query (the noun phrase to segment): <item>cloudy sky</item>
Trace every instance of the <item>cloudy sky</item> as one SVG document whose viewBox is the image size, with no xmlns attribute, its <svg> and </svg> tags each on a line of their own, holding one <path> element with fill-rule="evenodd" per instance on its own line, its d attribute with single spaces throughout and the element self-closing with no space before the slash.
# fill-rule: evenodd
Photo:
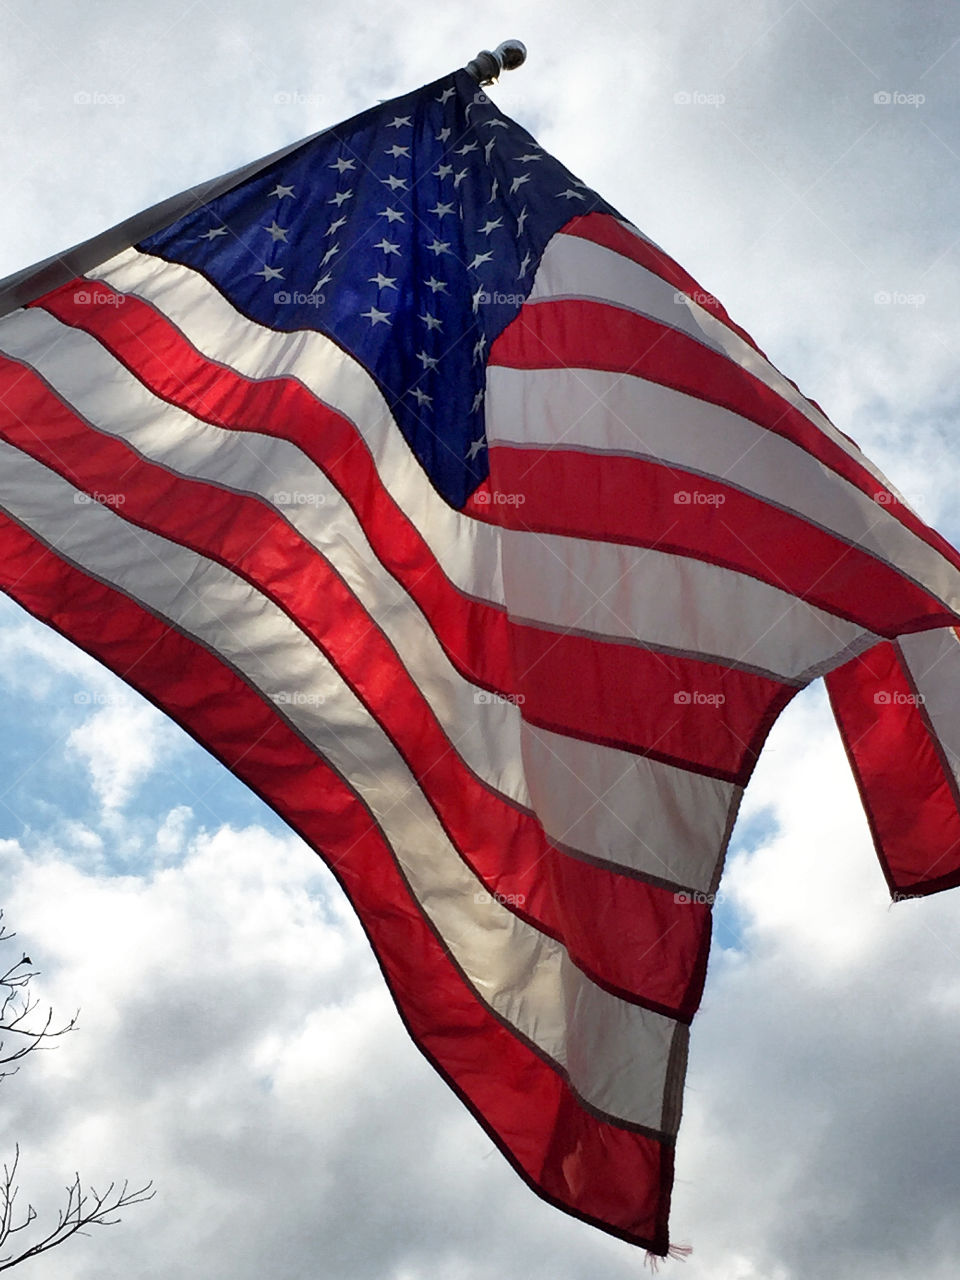
<svg viewBox="0 0 960 1280">
<path fill-rule="evenodd" d="M 527 42 L 530 61 L 492 91 L 497 103 L 713 291 L 774 360 L 858 442 L 929 521 L 958 542 L 960 295 L 959 25 L 953 7 L 931 1 L 611 0 L 489 0 L 488 4 L 291 0 L 279 5 L 172 0 L 0 0 L 0 163 L 7 197 L 0 208 L 0 277 L 13 272 L 174 193 L 445 73 L 509 35 Z M 37 992 L 66 1016 L 82 1006 L 79 1030 L 4 1086 L 0 1150 L 22 1143 L 24 1190 L 47 1212 L 76 1167 L 97 1186 L 116 1176 L 156 1180 L 158 1196 L 123 1221 L 23 1269 L 36 1280 L 263 1280 L 597 1279 L 636 1276 L 643 1255 L 539 1203 L 406 1039 L 359 929 L 322 864 L 213 760 L 84 655 L 0 601 L 0 904 L 40 969 Z M 706 995 L 694 1028 L 671 1233 L 695 1253 L 666 1270 L 687 1280 L 954 1278 L 960 1245 L 960 1120 L 954 1101 L 960 1061 L 960 893 L 891 906 L 821 687 L 802 694 L 775 727 L 749 790 L 728 862 Z"/>
</svg>

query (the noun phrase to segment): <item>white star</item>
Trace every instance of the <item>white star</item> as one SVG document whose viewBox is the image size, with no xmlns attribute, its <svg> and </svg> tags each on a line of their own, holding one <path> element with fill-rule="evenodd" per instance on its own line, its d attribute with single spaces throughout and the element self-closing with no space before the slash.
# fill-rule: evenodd
<svg viewBox="0 0 960 1280">
<path fill-rule="evenodd" d="M 451 252 L 449 242 L 441 242 L 435 238 L 433 242 L 425 247 L 439 256 Z"/>
<path fill-rule="evenodd" d="M 266 265 L 259 272 L 253 273 L 263 277 L 265 282 L 268 282 L 272 279 L 283 279 L 283 274 L 281 270 L 272 268 Z"/>
<path fill-rule="evenodd" d="M 518 161 L 523 163 L 538 162 L 542 159 L 541 155 L 531 153 L 528 153 L 517 157 Z"/>
<path fill-rule="evenodd" d="M 407 187 L 407 179 L 398 178 L 394 175 L 388 177 L 380 181 L 385 185 L 389 185 L 392 190 L 403 189 L 404 191 Z"/>
<path fill-rule="evenodd" d="M 379 323 L 384 323 L 389 325 L 391 323 L 388 313 L 377 309 L 371 306 L 370 310 L 365 313 L 361 313 L 362 318 L 369 318 L 373 327 Z"/>
<path fill-rule="evenodd" d="M 271 226 L 261 228 L 269 234 L 274 242 L 279 240 L 286 242 L 287 230 L 279 227 L 274 219 Z"/>
<path fill-rule="evenodd" d="M 453 87 L 448 87 L 440 96 L 435 99 L 435 101 L 441 104 L 445 104 L 453 95 L 455 91 Z"/>
<path fill-rule="evenodd" d="M 325 238 L 333 234 L 341 227 L 346 224 L 347 220 L 345 217 L 340 217 L 332 223 L 330 225 L 324 234 Z"/>
<path fill-rule="evenodd" d="M 344 192 L 339 192 L 327 203 L 333 203 L 340 207 L 344 202 L 352 197 L 354 193 L 352 189 Z"/>
<path fill-rule="evenodd" d="M 313 292 L 316 293 L 320 292 L 323 288 L 332 278 L 332 274 L 328 272 L 323 275 L 315 284 L 313 288 Z"/>
<path fill-rule="evenodd" d="M 486 126 L 492 127 L 507 128 L 508 126 L 506 121 L 494 118 L 495 119 L 489 119 L 483 122 Z"/>
<path fill-rule="evenodd" d="M 455 154 L 463 156 L 477 149 L 478 144 L 475 142 L 470 142 L 460 148 L 455 150 Z"/>
<path fill-rule="evenodd" d="M 478 229 L 478 233 L 488 235 L 495 229 L 500 228 L 503 224 L 502 216 L 495 219 L 487 221 L 484 226 Z"/>
<path fill-rule="evenodd" d="M 456 190 L 468 174 L 468 169 L 464 169 L 454 175 L 454 186 Z"/>
<path fill-rule="evenodd" d="M 322 267 L 326 265 L 330 259 L 336 255 L 339 251 L 339 244 L 334 244 L 324 255 L 319 265 Z"/>
<path fill-rule="evenodd" d="M 480 304 L 486 295 L 486 291 L 482 285 L 472 296 L 472 308 L 475 314 L 478 310 Z"/>
<path fill-rule="evenodd" d="M 411 126 L 411 118 L 407 116 L 397 116 L 386 126 L 389 127 L 398 128 L 404 126 Z"/>
<path fill-rule="evenodd" d="M 473 348 L 473 355 L 474 363 L 481 359 L 482 359 L 487 343 L 486 335 L 481 335 L 480 339 L 476 343 Z"/>
<path fill-rule="evenodd" d="M 219 236 L 228 234 L 228 229 L 225 227 L 219 227 L 202 234 L 199 238 L 205 238 L 211 241 L 215 238 Z"/>
<path fill-rule="evenodd" d="M 388 255 L 393 254 L 399 255 L 400 251 L 398 245 L 387 241 L 384 237 L 381 241 L 376 243 L 373 247 L 382 249 L 384 253 Z"/>
<path fill-rule="evenodd" d="M 454 204 L 442 203 L 438 201 L 438 204 L 433 208 L 427 211 L 440 217 L 445 216 L 454 212 Z"/>
<path fill-rule="evenodd" d="M 528 173 L 524 173 L 513 180 L 510 187 L 510 195 L 515 194 L 518 189 L 524 184 L 530 180 L 531 175 Z"/>
<path fill-rule="evenodd" d="M 288 196 L 295 199 L 293 186 L 286 186 L 279 184 L 268 194 L 268 198 L 272 197 L 276 197 L 281 199 Z"/>
<path fill-rule="evenodd" d="M 438 330 L 442 329 L 442 321 L 428 313 L 425 313 L 419 317 L 427 326 L 429 330 L 437 329 Z"/>
<path fill-rule="evenodd" d="M 435 137 L 437 141 L 444 142 L 448 139 L 452 131 L 449 127 L 444 127 Z"/>
<path fill-rule="evenodd" d="M 531 256 L 529 252 L 527 252 L 520 264 L 519 273 L 519 278 L 521 278 L 525 275 L 531 260 Z"/>
<path fill-rule="evenodd" d="M 528 215 L 528 208 L 525 206 L 518 217 L 517 226 L 518 234 L 522 234 L 525 221 Z"/>
<path fill-rule="evenodd" d="M 584 200 L 585 198 L 583 194 L 569 188 L 561 192 L 556 193 L 557 198 L 562 198 Z"/>
<path fill-rule="evenodd" d="M 478 253 L 468 265 L 468 270 L 474 270 L 488 260 L 492 259 L 493 255 L 491 251 L 483 254 Z"/>
<path fill-rule="evenodd" d="M 410 390 L 409 394 L 416 398 L 418 403 L 421 407 L 425 404 L 432 404 L 432 397 L 418 388 L 415 388 Z"/>
<path fill-rule="evenodd" d="M 391 224 L 396 221 L 404 221 L 404 213 L 390 208 L 386 208 L 380 212 L 379 216 L 385 216 Z"/>
<path fill-rule="evenodd" d="M 453 172 L 453 168 L 451 165 L 441 164 L 436 172 L 435 170 L 433 175 L 442 179 L 447 176 L 448 176 Z"/>
<path fill-rule="evenodd" d="M 476 393 L 471 408 L 471 412 L 477 412 L 482 404 L 484 397 L 484 391 L 482 387 Z"/>
<path fill-rule="evenodd" d="M 340 174 L 348 170 L 352 170 L 356 168 L 356 164 L 354 160 L 340 158 L 333 164 L 328 167 L 337 169 Z"/>
<path fill-rule="evenodd" d="M 496 199 L 499 189 L 499 184 L 498 179 L 495 178 L 492 183 L 491 194 L 488 203 L 493 203 Z"/>
<path fill-rule="evenodd" d="M 430 278 L 424 281 L 425 286 L 431 289 L 432 293 L 435 294 L 441 291 L 447 291 L 447 283 L 445 282 L 436 280 L 432 275 Z"/>
<path fill-rule="evenodd" d="M 485 160 L 489 162 L 491 154 L 495 144 L 495 140 L 491 139 L 484 147 Z"/>
<path fill-rule="evenodd" d="M 431 357 L 424 351 L 418 352 L 416 358 L 421 361 L 425 372 L 436 368 L 438 364 L 438 358 Z"/>
<path fill-rule="evenodd" d="M 379 272 L 376 276 L 369 278 L 369 282 L 377 283 L 379 289 L 388 288 L 397 289 L 395 277 L 388 277 Z"/>
<path fill-rule="evenodd" d="M 402 156 L 409 156 L 409 147 L 402 147 L 396 144 L 395 144 L 390 148 L 385 150 L 385 153 L 393 158 L 398 158 Z"/>
<path fill-rule="evenodd" d="M 481 450 L 486 447 L 485 437 L 482 437 L 478 440 L 471 442 L 467 455 L 467 460 L 471 461 L 475 459 Z M 475 399 L 473 407 L 475 411 L 479 406 L 478 400 Z M 479 398 L 482 401 L 482 391 L 477 393 Z"/>
</svg>

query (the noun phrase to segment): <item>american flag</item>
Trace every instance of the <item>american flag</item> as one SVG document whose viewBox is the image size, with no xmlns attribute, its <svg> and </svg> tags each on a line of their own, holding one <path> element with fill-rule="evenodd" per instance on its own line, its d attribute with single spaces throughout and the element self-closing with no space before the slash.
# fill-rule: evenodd
<svg viewBox="0 0 960 1280">
<path fill-rule="evenodd" d="M 903 688 L 960 665 L 960 556 L 913 513 L 852 442 L 775 369 L 710 294 L 497 109 L 461 71 L 152 211 L 8 284 L 13 309 L 0 324 L 0 588 L 146 694 L 260 795 L 325 858 L 356 907 L 409 1033 L 536 1193 L 567 1211 L 662 1256 L 670 1249 L 667 1222 L 690 1024 L 704 989 L 714 895 L 740 799 L 770 725 L 800 687 L 825 673 L 882 849 L 890 728 L 923 738 L 923 767 L 943 783 L 945 733 Z M 922 893 L 960 879 L 960 859 L 943 826 L 960 826 L 955 776 L 924 840 L 883 853 L 892 884 Z M 899 805 L 926 811 L 921 776 Z"/>
</svg>

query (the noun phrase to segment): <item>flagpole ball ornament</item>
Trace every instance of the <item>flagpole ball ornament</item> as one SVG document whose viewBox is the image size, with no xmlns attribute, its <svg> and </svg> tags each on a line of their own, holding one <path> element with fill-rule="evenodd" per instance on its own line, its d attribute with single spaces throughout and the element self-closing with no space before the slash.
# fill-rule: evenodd
<svg viewBox="0 0 960 1280">
<path fill-rule="evenodd" d="M 494 51 L 485 50 L 480 52 L 475 59 L 468 63 L 466 69 L 481 85 L 487 85 L 496 81 L 502 71 L 518 69 L 525 62 L 527 55 L 526 47 L 521 41 L 513 39 L 502 42 Z"/>
</svg>

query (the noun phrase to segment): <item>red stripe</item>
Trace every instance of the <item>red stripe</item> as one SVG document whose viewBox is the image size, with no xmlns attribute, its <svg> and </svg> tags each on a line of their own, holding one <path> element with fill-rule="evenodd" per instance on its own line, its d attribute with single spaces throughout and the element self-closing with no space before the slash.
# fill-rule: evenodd
<svg viewBox="0 0 960 1280">
<path fill-rule="evenodd" d="M 956 782 L 938 748 L 938 739 L 931 727 L 898 646 L 885 642 L 827 675 L 826 680 L 832 706 L 859 789 L 879 857 L 892 894 L 928 894 L 960 884 L 960 818 Z"/>
<path fill-rule="evenodd" d="M 894 636 L 937 621 L 948 626 L 954 617 L 929 595 L 884 562 L 789 513 L 732 486 L 667 464 L 623 455 L 595 454 L 568 449 L 542 449 L 492 446 L 490 450 L 490 484 L 494 494 L 507 495 L 512 501 L 491 501 L 490 487 L 473 494 L 469 513 L 506 527 L 630 544 L 688 556 L 753 576 L 881 635 Z"/>
<path fill-rule="evenodd" d="M 568 732 L 560 715 L 578 725 L 578 736 L 605 745 L 628 749 L 670 764 L 694 768 L 723 780 L 745 785 L 771 725 L 798 687 L 712 663 L 655 652 L 623 643 L 600 644 L 580 636 L 555 637 L 551 645 L 542 631 L 516 624 L 514 631 L 524 719 L 559 733 Z"/>
<path fill-rule="evenodd" d="M 549 844 L 538 821 L 483 784 L 463 763 L 390 643 L 326 560 L 264 502 L 201 482 L 184 479 L 145 461 L 124 443 L 92 430 L 63 405 L 35 373 L 14 362 L 0 358 L 0 397 L 10 412 L 0 416 L 0 437 L 88 492 L 106 494 L 123 518 L 230 567 L 285 610 L 329 659 L 396 745 L 454 843 L 491 892 L 504 896 L 520 915 L 566 944 L 575 962 L 604 986 L 664 1012 L 690 1017 L 699 1003 L 709 935 L 709 911 L 705 906 L 677 904 L 673 891 L 569 857 Z M 580 905 L 587 900 L 594 905 L 586 920 Z"/>
<path fill-rule="evenodd" d="M 752 374 L 722 354 L 657 321 L 610 304 L 576 299 L 527 303 L 491 346 L 489 365 L 526 369 L 583 368 L 631 374 L 727 409 L 793 442 L 878 503 L 878 515 L 892 515 L 956 567 L 960 569 L 960 554 L 907 508 L 866 469 L 795 408 Z"/>
<path fill-rule="evenodd" d="M 599 1119 L 583 1110 L 560 1075 L 505 1027 L 476 999 L 412 900 L 384 838 L 357 797 L 334 771 L 321 762 L 249 686 L 205 649 L 183 637 L 122 595 L 67 565 L 6 516 L 0 515 L 0 587 L 38 618 L 48 622 L 160 706 L 256 792 L 325 857 L 358 912 L 411 1037 L 440 1073 L 447 1079 L 533 1189 L 553 1203 L 611 1233 L 664 1254 L 667 1247 L 666 1221 L 672 1175 L 672 1146 Z"/>
</svg>

